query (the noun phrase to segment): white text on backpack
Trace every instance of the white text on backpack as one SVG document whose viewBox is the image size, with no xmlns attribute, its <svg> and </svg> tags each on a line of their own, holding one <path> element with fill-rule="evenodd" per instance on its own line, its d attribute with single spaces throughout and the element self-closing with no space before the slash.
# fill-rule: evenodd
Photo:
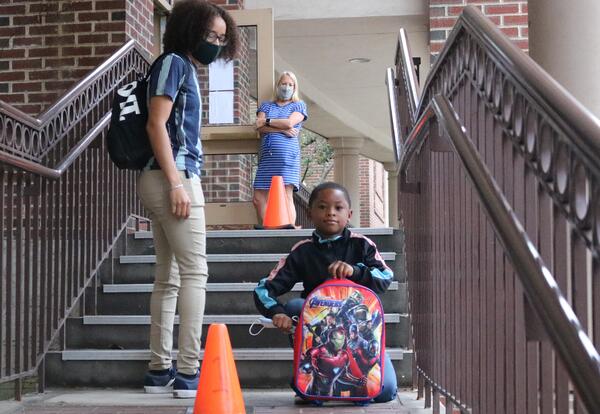
<svg viewBox="0 0 600 414">
<path fill-rule="evenodd" d="M 138 83 L 135 81 L 122 87 L 117 92 L 120 96 L 128 98 L 125 102 L 120 103 L 121 110 L 120 112 L 119 121 L 125 120 L 125 115 L 131 113 L 140 114 L 140 110 L 138 104 L 135 94 L 132 93 Z"/>
</svg>

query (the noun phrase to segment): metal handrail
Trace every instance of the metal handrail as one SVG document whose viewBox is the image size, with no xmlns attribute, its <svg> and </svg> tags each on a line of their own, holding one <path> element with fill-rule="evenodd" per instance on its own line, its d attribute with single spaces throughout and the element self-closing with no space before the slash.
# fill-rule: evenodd
<svg viewBox="0 0 600 414">
<path fill-rule="evenodd" d="M 447 40 L 445 45 L 451 45 L 463 30 L 476 38 L 498 66 L 509 68 L 511 80 L 527 93 L 559 127 L 564 133 L 569 142 L 588 168 L 596 174 L 600 174 L 600 121 L 542 68 L 505 36 L 495 24 L 485 17 L 481 11 L 475 6 L 466 6 L 463 11 Z M 418 114 L 422 114 L 428 105 L 427 92 L 431 88 L 432 83 L 451 48 L 446 46 L 441 52 L 431 69 L 425 82 L 421 99 L 418 109 Z"/>
<path fill-rule="evenodd" d="M 450 102 L 444 96 L 436 95 L 424 110 L 408 140 L 406 151 L 401 163 L 401 171 L 405 171 L 412 156 L 427 138 L 426 125 L 435 118 L 461 162 L 464 169 L 479 195 L 479 199 L 521 282 L 528 299 L 542 322 L 558 354 L 570 375 L 570 379 L 577 390 L 589 412 L 600 412 L 600 356 L 556 282 L 551 273 L 527 235 L 509 204 L 469 138 Z"/>
<path fill-rule="evenodd" d="M 37 117 L 33 117 L 4 102 L 0 101 L 0 113 L 4 122 L 11 125 L 13 131 L 20 131 L 22 136 L 15 136 L 12 143 L 2 143 L 0 151 L 0 160 L 9 165 L 42 175 L 50 177 L 54 175 L 50 170 L 55 169 L 42 164 L 42 159 L 57 147 L 76 123 L 85 118 L 98 106 L 98 102 L 111 92 L 105 82 L 111 77 L 118 76 L 121 82 L 124 78 L 121 74 L 127 75 L 131 69 L 124 61 L 131 52 L 135 51 L 135 57 L 130 58 L 136 67 L 139 61 L 147 65 L 149 61 L 147 54 L 134 40 L 130 40 L 117 51 L 70 89 L 57 101 Z M 32 142 L 25 151 L 14 144 L 19 139 L 23 141 L 25 133 Z M 67 158 L 73 155 L 76 149 L 72 149 L 58 165 L 63 165 Z M 59 137 L 55 140 L 48 139 L 49 135 Z M 47 136 L 45 141 L 40 137 Z M 80 147 L 81 142 L 75 146 Z"/>
<path fill-rule="evenodd" d="M 51 168 L 21 157 L 10 154 L 0 150 L 0 162 L 16 167 L 21 169 L 47 178 L 54 179 L 60 178 L 63 174 L 77 159 L 107 126 L 110 122 L 111 114 L 109 113 L 102 118 L 66 156 L 55 168 Z"/>
<path fill-rule="evenodd" d="M 412 61 L 409 45 L 406 32 L 404 28 L 400 28 L 395 60 L 396 66 L 402 62 L 403 76 L 405 77 L 406 85 L 409 97 L 409 108 L 411 108 L 411 113 L 414 121 L 417 119 L 417 110 L 419 103 L 420 96 L 418 90 L 418 84 L 414 65 Z"/>
</svg>

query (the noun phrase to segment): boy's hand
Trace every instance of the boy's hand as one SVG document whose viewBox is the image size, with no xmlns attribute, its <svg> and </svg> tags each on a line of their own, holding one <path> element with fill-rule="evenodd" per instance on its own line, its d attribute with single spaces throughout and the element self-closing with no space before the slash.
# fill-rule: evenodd
<svg viewBox="0 0 600 414">
<path fill-rule="evenodd" d="M 341 279 L 348 278 L 352 276 L 354 272 L 354 268 L 347 263 L 338 260 L 334 262 L 328 267 L 328 271 L 331 276 L 335 279 Z"/>
<path fill-rule="evenodd" d="M 285 314 L 281 313 L 277 314 L 275 314 L 272 319 L 273 323 L 273 325 L 286 333 L 290 333 L 291 329 L 293 325 L 292 320 L 290 317 Z"/>
</svg>

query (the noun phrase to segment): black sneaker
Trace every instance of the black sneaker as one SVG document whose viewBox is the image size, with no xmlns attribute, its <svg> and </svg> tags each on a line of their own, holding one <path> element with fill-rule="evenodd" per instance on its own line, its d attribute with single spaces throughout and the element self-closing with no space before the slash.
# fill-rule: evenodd
<svg viewBox="0 0 600 414">
<path fill-rule="evenodd" d="M 173 398 L 195 398 L 198 386 L 200 371 L 198 370 L 195 375 L 188 375 L 180 373 L 177 373 L 173 385 Z"/>
<path fill-rule="evenodd" d="M 144 389 L 146 393 L 153 394 L 158 394 L 171 393 L 173 390 L 173 384 L 175 380 L 176 372 L 175 367 L 170 367 L 172 368 L 161 371 L 148 371 L 145 376 L 144 381 Z"/>
</svg>

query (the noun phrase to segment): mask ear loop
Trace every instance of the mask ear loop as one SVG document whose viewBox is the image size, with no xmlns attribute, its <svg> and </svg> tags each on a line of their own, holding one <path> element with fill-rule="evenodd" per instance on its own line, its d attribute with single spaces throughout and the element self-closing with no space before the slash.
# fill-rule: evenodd
<svg viewBox="0 0 600 414">
<path fill-rule="evenodd" d="M 272 320 L 267 318 L 256 318 L 258 319 L 254 320 L 250 326 L 248 331 L 251 336 L 258 336 L 264 329 L 269 328 L 273 328 Z M 260 329 L 257 332 L 253 331 L 253 327 L 256 325 L 261 325 Z"/>
</svg>

